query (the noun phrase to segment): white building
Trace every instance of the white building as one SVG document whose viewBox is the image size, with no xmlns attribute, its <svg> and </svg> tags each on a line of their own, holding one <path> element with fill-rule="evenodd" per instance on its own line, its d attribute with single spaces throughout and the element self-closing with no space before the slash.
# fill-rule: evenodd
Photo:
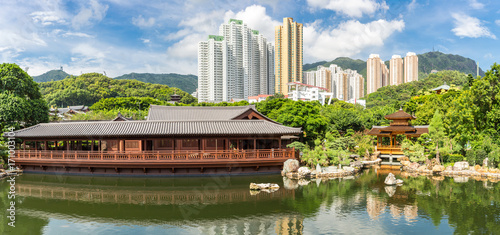
<svg viewBox="0 0 500 235">
<path fill-rule="evenodd" d="M 256 103 L 261 102 L 266 100 L 268 96 L 269 97 L 273 95 L 269 95 L 261 94 L 257 96 L 249 96 L 248 98 L 248 102 L 251 103 Z"/>
<path fill-rule="evenodd" d="M 274 49 L 271 43 L 267 42 L 266 38 L 257 31 L 249 28 L 240 20 L 231 19 L 227 24 L 222 24 L 219 29 L 220 36 L 216 36 L 210 35 L 208 41 L 203 41 L 199 43 L 198 57 L 198 88 L 199 102 L 216 101 L 229 101 L 232 99 L 245 99 L 250 96 L 255 96 L 261 94 L 274 94 L 274 74 Z"/>
<path fill-rule="evenodd" d="M 325 104 L 325 102 L 331 103 L 331 99 L 334 98 L 332 93 L 327 92 L 327 89 L 322 87 L 314 86 L 298 82 L 292 82 L 288 84 L 288 99 L 291 99 L 295 101 L 301 100 L 306 101 L 320 101 L 321 104 Z"/>
</svg>

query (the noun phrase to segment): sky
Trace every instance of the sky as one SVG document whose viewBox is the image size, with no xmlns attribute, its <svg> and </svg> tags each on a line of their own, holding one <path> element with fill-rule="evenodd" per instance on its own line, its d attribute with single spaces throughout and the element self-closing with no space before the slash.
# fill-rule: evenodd
<svg viewBox="0 0 500 235">
<path fill-rule="evenodd" d="M 16 63 L 33 76 L 62 67 L 68 73 L 75 75 L 91 72 L 106 73 L 110 78 L 133 72 L 142 73 L 164 73 L 197 74 L 197 49 L 199 41 L 207 40 L 208 35 L 216 35 L 220 25 L 232 18 L 243 20 L 250 28 L 260 31 L 269 41 L 274 42 L 274 26 L 281 25 L 284 17 L 291 17 L 296 21 L 304 24 L 304 63 L 311 63 L 325 60 L 329 61 L 342 56 L 366 60 L 370 54 L 379 54 L 383 60 L 389 60 L 393 54 L 405 55 L 409 51 L 419 54 L 432 51 L 461 55 L 476 60 L 482 69 L 489 69 L 494 62 L 500 63 L 500 0 L 464 0 L 444 1 L 422 0 L 257 0 L 173 0 L 167 1 L 117 0 L 64 1 L 60 0 L 0 0 L 0 63 Z"/>
</svg>

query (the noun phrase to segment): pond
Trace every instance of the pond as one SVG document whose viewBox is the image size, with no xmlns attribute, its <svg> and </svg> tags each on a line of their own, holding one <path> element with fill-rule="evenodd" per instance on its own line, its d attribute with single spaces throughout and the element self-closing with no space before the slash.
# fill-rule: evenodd
<svg viewBox="0 0 500 235">
<path fill-rule="evenodd" d="M 191 177 L 179 178 L 130 178 L 73 176 L 26 174 L 17 177 L 15 181 L 16 190 L 15 209 L 15 228 L 8 226 L 9 218 L 1 216 L 0 234 L 216 234 L 449 234 L 500 233 L 500 187 L 498 183 L 469 180 L 465 178 L 421 177 L 404 177 L 395 171 L 396 177 L 404 180 L 404 185 L 399 187 L 386 187 L 383 182 L 388 171 L 369 169 L 354 177 L 324 181 L 300 182 L 285 180 L 279 175 Z M 278 183 L 281 187 L 277 192 L 252 195 L 249 190 L 249 182 L 266 183 Z M 6 215 L 9 207 L 9 183 L 4 178 L 0 183 L 1 194 L 0 208 Z"/>
</svg>

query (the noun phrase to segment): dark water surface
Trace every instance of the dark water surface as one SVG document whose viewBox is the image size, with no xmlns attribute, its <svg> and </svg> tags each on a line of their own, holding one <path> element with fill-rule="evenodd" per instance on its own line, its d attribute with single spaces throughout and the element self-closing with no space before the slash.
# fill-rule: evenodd
<svg viewBox="0 0 500 235">
<path fill-rule="evenodd" d="M 371 169 L 351 179 L 338 179 L 322 182 L 313 181 L 301 187 L 298 181 L 285 180 L 280 175 L 189 178 L 136 178 L 96 177 L 25 174 L 16 178 L 16 216 L 15 229 L 8 226 L 8 218 L 1 216 L 0 234 L 220 234 L 454 234 L 500 234 L 500 187 L 498 183 L 469 180 L 463 178 L 409 177 L 397 176 L 405 181 L 403 186 L 394 188 L 383 185 L 386 174 Z M 278 183 L 281 187 L 278 192 L 252 195 L 249 191 L 249 182 L 268 183 Z M 7 196 L 10 183 L 3 179 L 0 183 L 0 208 L 6 216 L 10 201 Z"/>
</svg>

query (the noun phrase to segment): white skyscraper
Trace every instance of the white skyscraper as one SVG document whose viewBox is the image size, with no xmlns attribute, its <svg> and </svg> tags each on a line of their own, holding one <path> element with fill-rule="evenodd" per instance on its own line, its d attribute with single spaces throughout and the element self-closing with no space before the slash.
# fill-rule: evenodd
<svg viewBox="0 0 500 235">
<path fill-rule="evenodd" d="M 413 52 L 408 52 L 405 57 L 404 60 L 404 81 L 405 83 L 414 81 L 418 81 L 418 56 Z"/>
<path fill-rule="evenodd" d="M 199 79 L 199 102 L 214 101 L 229 101 L 232 99 L 246 99 L 250 96 L 256 96 L 260 94 L 274 94 L 274 82 L 274 50 L 272 44 L 268 43 L 265 37 L 255 30 L 252 30 L 240 20 L 231 19 L 227 24 L 222 24 L 219 29 L 220 36 L 209 36 L 208 42 L 200 42 L 198 54 L 199 65 L 198 69 Z M 216 41 L 219 46 L 224 48 L 216 50 L 210 47 L 211 40 Z M 209 53 L 221 54 L 220 60 L 211 57 Z M 221 88 L 218 87 L 219 82 L 211 83 L 211 77 L 214 77 L 216 81 L 220 80 Z M 221 73 L 212 71 L 212 67 L 217 71 L 221 70 Z"/>
</svg>

